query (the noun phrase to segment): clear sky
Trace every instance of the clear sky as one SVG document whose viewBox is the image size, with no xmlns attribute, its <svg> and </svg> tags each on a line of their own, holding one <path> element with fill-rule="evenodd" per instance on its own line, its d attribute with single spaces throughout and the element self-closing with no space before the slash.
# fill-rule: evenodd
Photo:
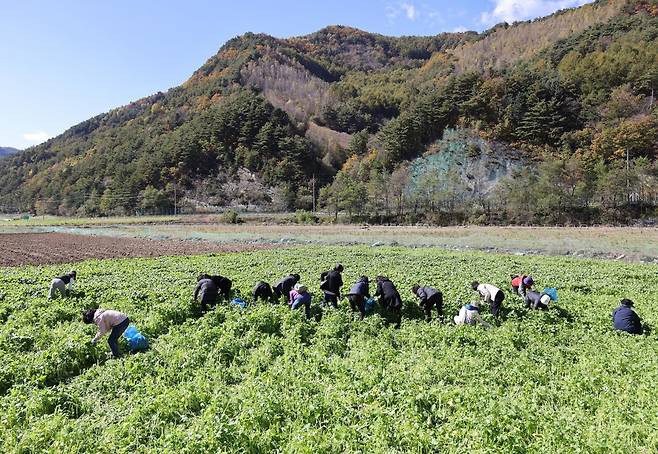
<svg viewBox="0 0 658 454">
<path fill-rule="evenodd" d="M 333 0 L 275 0 L 235 1 L 215 0 L 0 0 L 0 146 L 23 148 L 39 143 L 90 117 L 182 83 L 229 39 L 249 31 L 266 33 L 279 37 L 303 35 L 333 24 L 350 25 L 367 31 L 390 35 L 431 35 L 446 31 L 483 30 L 498 22 L 528 19 L 548 14 L 558 9 L 584 4 L 590 0 Z"/>
</svg>

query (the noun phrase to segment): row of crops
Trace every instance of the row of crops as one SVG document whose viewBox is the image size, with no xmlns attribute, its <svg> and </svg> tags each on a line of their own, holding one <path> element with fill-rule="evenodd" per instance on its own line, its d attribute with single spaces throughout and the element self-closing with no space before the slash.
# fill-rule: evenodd
<svg viewBox="0 0 658 454">
<path fill-rule="evenodd" d="M 65 266 L 0 268 L 0 449 L 4 452 L 355 452 L 658 452 L 658 341 L 658 269 L 654 266 L 610 262 L 445 252 L 427 249 L 315 247 L 192 257 L 90 261 L 75 265 L 79 278 L 76 296 L 49 302 L 46 298 L 50 278 L 69 269 Z M 242 309 L 223 305 L 202 317 L 191 299 L 197 273 L 204 271 L 228 276 L 245 296 L 256 280 L 272 281 L 296 271 L 313 292 L 316 318 L 306 322 L 303 312 L 264 304 Z M 382 314 L 373 314 L 361 322 L 353 318 L 345 300 L 338 311 L 320 311 L 319 274 L 337 262 L 345 264 L 344 280 L 349 284 L 360 275 L 387 274 L 397 285 L 405 303 L 402 327 L 395 330 Z M 507 289 L 509 273 L 531 272 L 540 286 L 558 286 L 561 300 L 548 312 L 526 310 L 520 299 L 507 294 L 503 323 L 490 330 L 454 325 L 447 321 L 476 296 L 468 286 L 474 278 Z M 152 343 L 149 351 L 112 360 L 106 343 L 89 344 L 95 328 L 81 323 L 80 310 L 95 305 L 125 311 Z M 631 297 L 650 332 L 640 337 L 612 331 L 610 313 L 622 297 Z M 446 320 L 426 323 L 409 288 L 416 282 L 437 287 L 444 292 Z"/>
</svg>

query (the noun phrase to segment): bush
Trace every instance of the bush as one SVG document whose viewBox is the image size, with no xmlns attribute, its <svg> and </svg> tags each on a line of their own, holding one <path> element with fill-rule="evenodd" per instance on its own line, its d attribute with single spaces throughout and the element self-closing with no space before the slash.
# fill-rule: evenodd
<svg viewBox="0 0 658 454">
<path fill-rule="evenodd" d="M 294 222 L 298 224 L 313 224 L 318 222 L 318 218 L 311 212 L 306 210 L 296 210 L 294 217 Z"/>
<path fill-rule="evenodd" d="M 224 223 L 231 224 L 237 224 L 242 222 L 238 214 L 235 210 L 231 209 L 222 213 L 221 217 L 221 221 Z"/>
</svg>

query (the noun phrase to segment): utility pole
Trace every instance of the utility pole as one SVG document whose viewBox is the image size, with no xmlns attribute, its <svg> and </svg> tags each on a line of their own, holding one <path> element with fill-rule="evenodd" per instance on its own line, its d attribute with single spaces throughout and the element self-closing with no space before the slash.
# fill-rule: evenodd
<svg viewBox="0 0 658 454">
<path fill-rule="evenodd" d="M 315 174 L 313 174 L 312 181 L 312 212 L 315 213 L 316 209 L 316 205 L 315 186 Z"/>
</svg>

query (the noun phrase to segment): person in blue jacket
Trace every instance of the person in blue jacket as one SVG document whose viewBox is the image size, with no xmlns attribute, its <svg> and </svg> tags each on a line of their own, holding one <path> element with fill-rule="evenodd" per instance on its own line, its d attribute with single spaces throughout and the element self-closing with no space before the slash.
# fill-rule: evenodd
<svg viewBox="0 0 658 454">
<path fill-rule="evenodd" d="M 367 299 L 370 298 L 369 285 L 369 281 L 367 276 L 361 276 L 355 284 L 351 287 L 350 291 L 346 296 L 351 306 L 352 312 L 356 312 L 357 308 L 360 314 L 360 320 L 364 319 L 366 313 L 365 304 Z"/>
<path fill-rule="evenodd" d="M 642 327 L 640 318 L 632 308 L 634 304 L 630 299 L 622 299 L 619 307 L 612 312 L 613 325 L 616 330 L 624 331 L 631 334 L 642 334 Z"/>
</svg>

